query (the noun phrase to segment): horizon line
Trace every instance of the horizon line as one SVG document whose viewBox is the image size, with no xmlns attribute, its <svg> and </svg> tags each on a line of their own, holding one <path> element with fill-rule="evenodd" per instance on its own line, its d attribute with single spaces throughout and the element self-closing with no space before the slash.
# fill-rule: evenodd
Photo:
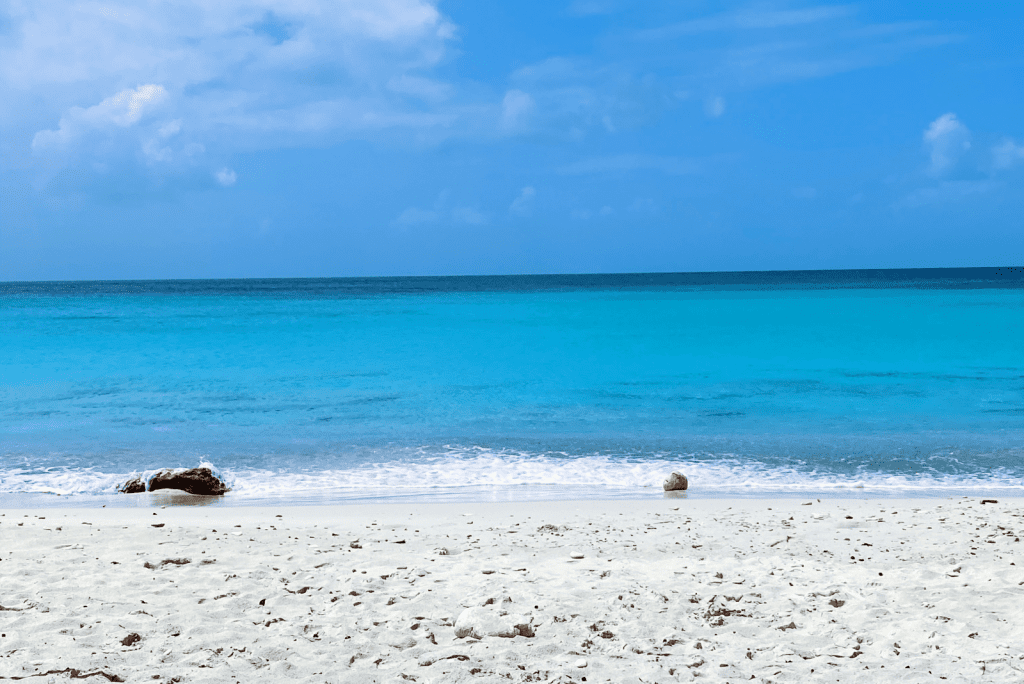
<svg viewBox="0 0 1024 684">
<path fill-rule="evenodd" d="M 70 283 L 80 284 L 95 283 L 147 283 L 170 282 L 222 281 L 346 280 L 429 279 L 451 278 L 464 279 L 495 278 L 543 278 L 566 277 L 634 276 L 730 275 L 779 274 L 811 274 L 883 272 L 968 271 L 994 271 L 1005 270 L 1018 273 L 1024 278 L 1024 266 L 935 266 L 931 267 L 864 268 L 786 269 L 715 270 L 699 271 L 654 271 L 646 272 L 636 271 L 538 273 L 484 274 L 381 275 L 363 276 L 260 276 L 192 278 L 135 278 L 79 279 L 64 280 L 52 279 L 0 281 L 0 286 L 9 285 Z"/>
</svg>

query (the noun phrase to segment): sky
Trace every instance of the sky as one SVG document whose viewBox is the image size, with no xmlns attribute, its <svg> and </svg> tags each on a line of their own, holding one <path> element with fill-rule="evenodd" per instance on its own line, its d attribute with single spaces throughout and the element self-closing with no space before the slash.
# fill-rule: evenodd
<svg viewBox="0 0 1024 684">
<path fill-rule="evenodd" d="M 1022 3 L 870 2 L 849 3 L 580 0 L 175 0 L 0 0 L 0 281 L 35 280 L 356 276 L 1006 266 L 1024 262 L 1024 14 Z"/>
</svg>

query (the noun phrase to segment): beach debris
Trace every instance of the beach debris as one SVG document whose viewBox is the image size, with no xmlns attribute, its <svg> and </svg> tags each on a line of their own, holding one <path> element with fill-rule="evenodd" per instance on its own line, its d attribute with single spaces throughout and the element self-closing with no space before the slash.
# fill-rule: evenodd
<svg viewBox="0 0 1024 684">
<path fill-rule="evenodd" d="M 482 607 L 472 607 L 464 610 L 457 619 L 454 627 L 456 639 L 469 637 L 480 639 L 487 637 L 496 637 L 511 638 L 516 636 L 533 637 L 535 633 L 532 625 L 528 619 L 522 616 L 511 615 L 494 608 Z"/>
<path fill-rule="evenodd" d="M 688 489 L 688 480 L 684 475 L 678 472 L 672 472 L 664 482 L 663 485 L 664 491 L 682 491 Z"/>
<path fill-rule="evenodd" d="M 84 672 L 75 668 L 66 668 L 62 670 L 49 670 L 45 672 L 36 672 L 29 676 L 37 677 L 51 675 L 67 674 L 70 679 L 87 679 L 93 677 L 103 677 L 110 682 L 124 682 L 125 680 L 115 674 L 108 673 L 101 670 L 97 670 L 93 672 Z M 12 679 L 20 679 L 20 677 L 12 677 Z"/>
<path fill-rule="evenodd" d="M 230 490 L 226 484 L 214 475 L 210 467 L 199 467 L 188 469 L 163 469 L 157 472 L 149 478 L 148 485 L 138 476 L 134 476 L 118 489 L 118 492 L 131 494 L 168 489 L 180 490 L 193 495 L 222 495 Z"/>
<path fill-rule="evenodd" d="M 129 647 L 140 641 L 141 641 L 141 636 L 137 633 L 132 633 L 128 634 L 125 638 L 120 641 L 123 646 Z"/>
<path fill-rule="evenodd" d="M 997 504 L 999 500 L 991 499 L 983 499 L 981 502 L 982 505 L 987 504 Z"/>
<path fill-rule="evenodd" d="M 165 565 L 181 565 L 190 564 L 192 561 L 188 558 L 169 558 L 161 561 L 157 564 L 153 564 L 148 562 L 144 562 L 144 567 L 148 569 L 156 569 Z"/>
<path fill-rule="evenodd" d="M 535 636 L 535 632 L 532 624 L 526 621 L 514 623 L 514 627 L 518 635 L 524 637 L 531 638 Z"/>
<path fill-rule="evenodd" d="M 419 666 L 424 667 L 429 666 L 437 662 L 445 660 L 456 660 L 460 662 L 464 662 L 470 660 L 470 656 L 460 653 L 456 653 L 448 655 L 444 655 L 436 653 L 429 653 L 420 657 L 417 663 Z"/>
</svg>

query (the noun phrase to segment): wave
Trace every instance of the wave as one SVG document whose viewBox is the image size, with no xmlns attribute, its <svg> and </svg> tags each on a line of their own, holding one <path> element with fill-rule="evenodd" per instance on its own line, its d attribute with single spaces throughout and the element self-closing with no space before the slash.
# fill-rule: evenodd
<svg viewBox="0 0 1024 684">
<path fill-rule="evenodd" d="M 231 497 L 243 499 L 283 499 L 308 497 L 359 498 L 366 496 L 403 496 L 416 492 L 429 498 L 430 493 L 503 491 L 522 498 L 531 498 L 531 491 L 561 492 L 574 498 L 641 495 L 648 490 L 660 491 L 662 481 L 671 471 L 683 472 L 689 480 L 691 493 L 750 496 L 816 492 L 897 494 L 1001 491 L 1024 495 L 1024 480 L 1012 471 L 998 468 L 975 472 L 943 473 L 939 472 L 893 473 L 862 466 L 849 473 L 790 465 L 775 465 L 725 454 L 712 459 L 705 455 L 624 458 L 604 455 L 578 456 L 496 451 L 478 448 L 343 468 L 286 470 L 217 468 L 213 463 L 202 461 L 232 488 Z M 49 468 L 41 472 L 15 468 L 0 471 L 0 494 L 102 495 L 115 493 L 120 485 L 135 474 L 147 477 L 156 471 L 107 473 L 91 468 Z"/>
</svg>

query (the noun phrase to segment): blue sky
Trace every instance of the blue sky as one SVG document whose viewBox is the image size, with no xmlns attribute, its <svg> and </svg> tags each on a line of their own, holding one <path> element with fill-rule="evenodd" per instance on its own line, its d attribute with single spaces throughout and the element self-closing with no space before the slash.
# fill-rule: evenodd
<svg viewBox="0 0 1024 684">
<path fill-rule="evenodd" d="M 1019 38 L 1024 8 L 1016 3 L 868 2 L 861 3 L 560 0 L 505 2 L 408 0 L 8 1 L 0 2 L 0 280 L 672 271 L 1018 265 L 1024 254 L 1024 49 Z"/>
</svg>

